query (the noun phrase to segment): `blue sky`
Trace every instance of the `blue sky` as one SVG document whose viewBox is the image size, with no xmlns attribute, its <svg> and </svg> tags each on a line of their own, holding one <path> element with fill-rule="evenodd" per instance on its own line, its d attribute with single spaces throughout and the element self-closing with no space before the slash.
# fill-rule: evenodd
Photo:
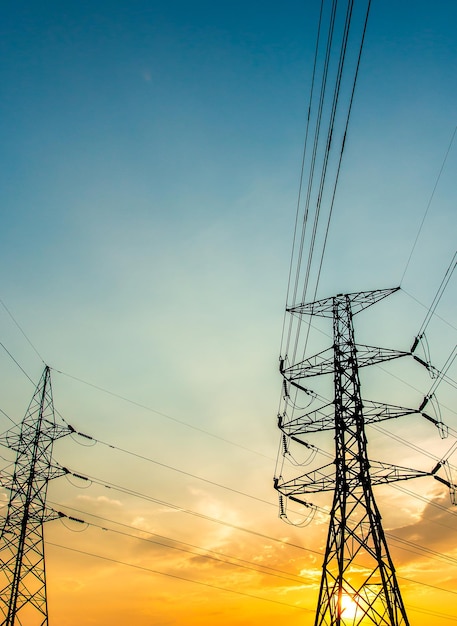
<svg viewBox="0 0 457 626">
<path fill-rule="evenodd" d="M 277 367 L 319 4 L 315 2 L 197 2 L 9 2 L 2 8 L 0 132 L 1 209 L 0 252 L 2 271 L 1 297 L 46 364 L 265 455 L 254 455 L 53 372 L 57 409 L 81 430 L 191 472 L 275 501 L 271 485 L 278 438 L 276 416 L 281 383 Z M 318 298 L 344 291 L 392 287 L 399 284 L 457 123 L 456 42 L 457 5 L 453 1 L 423 2 L 373 1 Z M 402 284 L 403 290 L 359 322 L 364 342 L 408 350 L 455 251 L 457 138 L 453 143 Z M 226 516 L 281 534 L 274 507 L 262 509 L 218 490 L 210 492 L 171 473 L 161 476 L 133 465 L 122 474 L 122 462 L 105 451 L 99 456 L 64 443 L 55 456 L 85 472 L 121 480 L 198 508 L 200 502 Z M 455 275 L 430 326 L 431 353 L 441 367 L 456 341 Z M 4 387 L 2 409 L 20 421 L 34 389 L 5 352 L 0 357 Z M 39 380 L 43 364 L 4 309 L 0 313 L 1 341 L 34 380 Z M 394 371 L 425 393 L 431 383 L 421 372 L 409 367 Z M 420 400 L 420 392 L 399 386 L 406 403 Z M 381 397 L 391 380 L 369 382 Z M 455 390 L 445 388 L 442 403 L 455 405 Z M 63 486 L 57 494 L 69 504 L 77 500 Z M 423 512 L 411 504 L 411 519 Z M 195 538 L 206 535 L 202 528 L 194 528 Z M 317 546 L 320 530 L 310 533 Z M 455 420 L 455 413 L 445 412 L 444 419 Z M 124 504 L 124 519 L 133 518 Z"/>
</svg>

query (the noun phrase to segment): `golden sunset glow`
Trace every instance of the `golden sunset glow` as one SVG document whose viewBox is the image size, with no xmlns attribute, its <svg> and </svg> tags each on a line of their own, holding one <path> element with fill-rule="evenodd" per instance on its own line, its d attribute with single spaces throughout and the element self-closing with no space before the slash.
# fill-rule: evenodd
<svg viewBox="0 0 457 626">
<path fill-rule="evenodd" d="M 349 595 L 343 594 L 341 598 L 341 602 L 340 613 L 344 621 L 349 620 L 354 620 L 360 612 L 357 602 Z"/>
</svg>

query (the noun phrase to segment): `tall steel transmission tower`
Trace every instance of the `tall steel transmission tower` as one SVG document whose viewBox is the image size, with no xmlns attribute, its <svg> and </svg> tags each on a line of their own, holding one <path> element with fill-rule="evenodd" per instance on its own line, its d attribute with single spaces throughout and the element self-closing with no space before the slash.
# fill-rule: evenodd
<svg viewBox="0 0 457 626">
<path fill-rule="evenodd" d="M 58 518 L 59 514 L 46 508 L 46 496 L 50 479 L 63 475 L 64 471 L 52 466 L 52 449 L 55 440 L 69 434 L 69 428 L 56 425 L 55 421 L 50 374 L 50 368 L 46 366 L 21 425 L 13 428 L 1 437 L 0 442 L 16 452 L 13 475 L 8 478 L 2 476 L 2 486 L 7 488 L 10 492 L 6 515 L 2 523 L 0 539 L 0 614 L 2 626 L 47 626 L 48 620 L 43 532 L 43 522 Z"/>
<path fill-rule="evenodd" d="M 284 496 L 309 506 L 304 496 L 317 492 L 334 491 L 315 622 L 315 626 L 342 626 L 346 625 L 409 626 L 408 620 L 381 522 L 381 516 L 373 495 L 373 486 L 423 476 L 432 476 L 452 488 L 449 482 L 436 476 L 440 463 L 430 472 L 409 469 L 369 459 L 367 451 L 366 424 L 420 412 L 421 411 L 361 399 L 359 368 L 408 355 L 409 353 L 355 344 L 352 316 L 397 290 L 392 289 L 341 295 L 287 309 L 294 316 L 315 315 L 333 319 L 333 347 L 288 367 L 280 366 L 286 388 L 291 384 L 300 391 L 309 392 L 303 382 L 304 378 L 333 373 L 334 401 L 295 418 L 288 416 L 286 409 L 279 417 L 279 426 L 285 436 L 306 445 L 303 436 L 309 433 L 330 430 L 335 432 L 335 455 L 334 462 L 288 481 L 279 476 L 275 481 L 275 488 Z M 427 419 L 436 422 L 431 416 L 423 414 Z"/>
</svg>

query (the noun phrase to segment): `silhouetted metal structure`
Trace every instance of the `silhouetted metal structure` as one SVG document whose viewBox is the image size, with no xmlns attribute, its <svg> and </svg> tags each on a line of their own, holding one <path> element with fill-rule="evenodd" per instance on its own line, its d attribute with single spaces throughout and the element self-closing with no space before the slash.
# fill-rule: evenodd
<svg viewBox="0 0 457 626">
<path fill-rule="evenodd" d="M 334 374 L 334 398 L 332 402 L 297 417 L 287 416 L 287 402 L 284 412 L 279 415 L 279 427 L 287 437 L 307 446 L 302 437 L 309 433 L 327 430 L 335 430 L 335 457 L 334 462 L 288 481 L 280 477 L 275 478 L 275 487 L 283 496 L 309 506 L 305 498 L 307 494 L 334 490 L 316 617 L 314 626 L 341 626 L 346 625 L 409 626 L 408 621 L 372 488 L 375 485 L 431 475 L 450 487 L 449 482 L 436 476 L 440 464 L 431 472 L 418 471 L 368 459 L 365 425 L 421 411 L 376 402 L 362 401 L 360 387 L 359 368 L 408 355 L 409 353 L 356 344 L 354 339 L 353 316 L 397 290 L 389 289 L 336 296 L 308 304 L 303 304 L 287 309 L 294 316 L 310 315 L 328 317 L 333 320 L 333 347 L 287 367 L 280 361 L 285 390 L 291 384 L 297 389 L 309 393 L 303 382 L 306 378 L 326 374 Z M 424 414 L 426 418 L 436 423 L 434 419 Z"/>
<path fill-rule="evenodd" d="M 21 425 L 10 430 L 1 438 L 0 442 L 17 452 L 12 478 L 2 478 L 2 486 L 10 490 L 10 495 L 6 515 L 2 523 L 0 539 L 0 613 L 2 626 L 47 626 L 48 620 L 43 532 L 43 522 L 58 518 L 59 514 L 46 508 L 46 497 L 48 484 L 51 479 L 64 474 L 64 470 L 52 466 L 52 449 L 55 440 L 70 433 L 68 428 L 57 426 L 55 420 L 49 367 L 46 366 Z"/>
</svg>

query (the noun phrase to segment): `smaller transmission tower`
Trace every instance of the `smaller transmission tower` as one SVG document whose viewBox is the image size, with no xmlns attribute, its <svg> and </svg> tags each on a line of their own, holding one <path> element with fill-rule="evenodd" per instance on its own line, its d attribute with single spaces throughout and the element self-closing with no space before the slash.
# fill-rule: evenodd
<svg viewBox="0 0 457 626">
<path fill-rule="evenodd" d="M 0 442 L 17 453 L 12 477 L 2 479 L 2 486 L 8 488 L 10 493 L 6 516 L 2 522 L 0 538 L 0 608 L 1 626 L 47 626 L 48 620 L 43 533 L 43 522 L 58 518 L 58 514 L 46 508 L 46 498 L 48 483 L 52 479 L 65 473 L 52 465 L 52 448 L 55 440 L 69 434 L 70 429 L 56 425 L 55 421 L 50 374 L 50 368 L 46 366 L 21 425 L 13 428 L 3 435 Z"/>
<path fill-rule="evenodd" d="M 275 488 L 284 496 L 310 507 L 304 498 L 308 494 L 327 491 L 334 491 L 315 622 L 315 626 L 409 626 L 408 620 L 381 522 L 381 516 L 374 498 L 373 486 L 424 476 L 433 476 L 452 489 L 450 482 L 436 476 L 440 463 L 430 472 L 419 471 L 368 459 L 365 424 L 422 412 L 417 410 L 361 399 L 359 368 L 405 356 L 409 353 L 356 344 L 352 316 L 397 290 L 392 289 L 340 295 L 312 303 L 299 305 L 287 310 L 295 316 L 316 315 L 331 318 L 333 322 L 333 347 L 286 368 L 281 361 L 281 370 L 286 390 L 291 383 L 300 392 L 310 393 L 302 382 L 305 378 L 333 373 L 334 400 L 298 417 L 287 415 L 287 392 L 285 411 L 279 415 L 279 426 L 285 436 L 305 446 L 304 434 L 334 429 L 335 449 L 334 462 L 288 481 L 279 476 L 275 480 Z M 437 421 L 422 413 L 430 421 Z"/>
</svg>

